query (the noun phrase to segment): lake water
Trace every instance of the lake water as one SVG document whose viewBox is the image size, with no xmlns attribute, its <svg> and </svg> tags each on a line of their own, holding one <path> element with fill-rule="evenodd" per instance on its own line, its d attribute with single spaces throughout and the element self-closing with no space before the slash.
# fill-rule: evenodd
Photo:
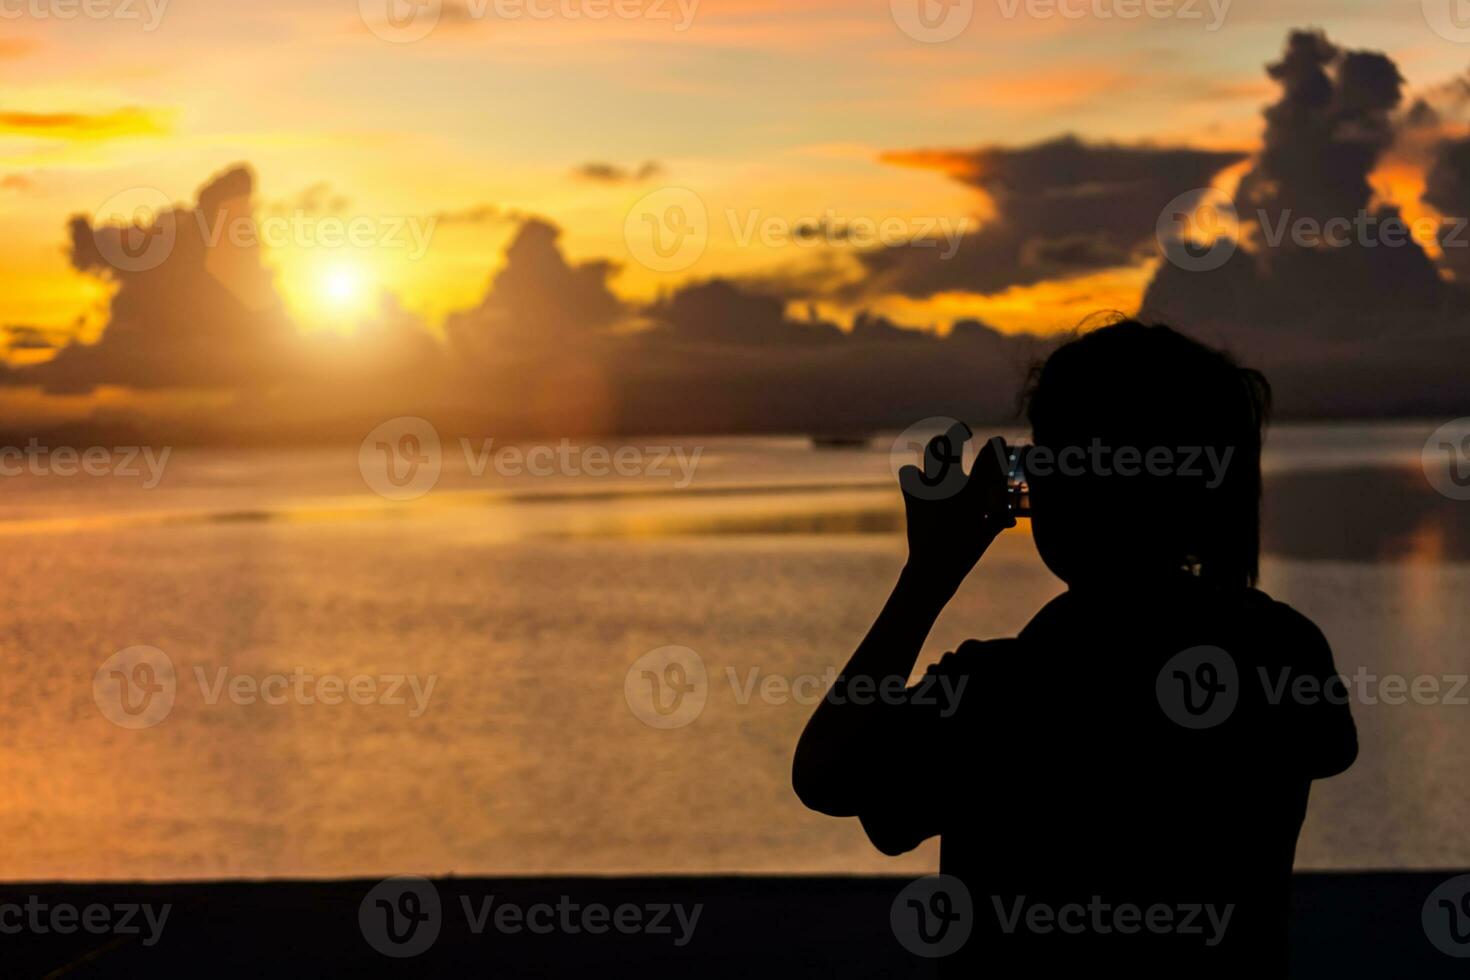
<svg viewBox="0 0 1470 980">
<path fill-rule="evenodd" d="M 4 879 L 183 878 L 461 873 L 921 871 L 937 863 L 933 843 L 898 860 L 878 856 L 855 824 L 806 813 L 788 789 L 790 751 L 810 709 L 809 679 L 842 664 L 878 609 L 902 562 L 901 517 L 884 438 L 865 451 L 816 451 L 799 439 L 690 439 L 678 445 L 701 456 L 686 487 L 672 461 L 669 476 L 478 475 L 446 433 L 443 473 L 433 491 L 411 503 L 385 500 L 364 485 L 357 449 L 268 452 L 176 450 L 155 489 L 132 477 L 15 476 L 0 481 L 3 592 L 0 805 Z M 1268 528 L 1262 587 L 1314 618 L 1332 642 L 1340 671 L 1446 678 L 1467 671 L 1470 612 L 1470 506 L 1434 491 L 1419 456 L 1433 425 L 1280 427 L 1268 448 Z M 1469 866 L 1470 706 L 1439 703 L 1355 704 L 1363 753 L 1350 773 L 1315 787 L 1297 864 L 1312 869 Z M 933 632 L 926 661 L 968 637 L 1013 634 L 1061 585 L 1040 565 L 1024 523 L 1000 539 Z M 708 672 L 707 702 L 696 718 L 672 730 L 646 725 L 624 695 L 629 668 L 645 653 L 671 644 L 695 650 Z M 140 644 L 163 652 L 176 680 L 165 715 L 111 720 L 104 660 Z M 796 696 L 744 694 L 744 684 L 771 676 L 796 685 Z"/>
</svg>

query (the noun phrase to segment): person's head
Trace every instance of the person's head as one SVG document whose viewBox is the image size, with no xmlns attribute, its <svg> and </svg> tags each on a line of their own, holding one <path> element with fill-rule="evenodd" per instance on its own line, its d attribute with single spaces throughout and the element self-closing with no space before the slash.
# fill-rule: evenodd
<svg viewBox="0 0 1470 980">
<path fill-rule="evenodd" d="M 1024 397 L 1035 446 L 1028 463 L 1034 538 L 1047 567 L 1070 585 L 1115 582 L 1136 575 L 1154 575 L 1184 568 L 1215 582 L 1232 585 L 1254 584 L 1258 570 L 1261 484 L 1260 453 L 1271 393 L 1264 376 L 1166 326 L 1123 320 L 1081 335 L 1059 347 L 1033 374 Z"/>
</svg>

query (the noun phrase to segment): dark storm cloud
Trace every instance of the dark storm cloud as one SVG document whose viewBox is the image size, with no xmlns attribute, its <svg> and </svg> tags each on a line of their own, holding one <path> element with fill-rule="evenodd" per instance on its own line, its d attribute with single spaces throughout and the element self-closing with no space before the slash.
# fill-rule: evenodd
<svg viewBox="0 0 1470 980">
<path fill-rule="evenodd" d="M 1375 203 L 1370 178 L 1409 118 L 1421 127 L 1429 122 L 1426 109 L 1399 116 L 1403 81 L 1394 63 L 1381 53 L 1342 50 L 1317 31 L 1291 33 L 1281 59 L 1266 68 L 1281 97 L 1266 109 L 1263 149 L 1239 184 L 1235 205 L 1242 227 L 1242 245 L 1221 268 L 1198 272 L 1162 262 L 1141 304 L 1147 313 L 1180 323 L 1203 323 L 1240 330 L 1284 327 L 1294 334 L 1346 340 L 1403 332 L 1405 315 L 1435 316 L 1454 300 L 1434 264 L 1391 204 Z M 1351 230 L 1339 235 L 1342 243 L 1326 245 L 1309 233 L 1331 221 Z M 1444 173 L 1437 180 L 1446 199 L 1457 195 L 1456 182 Z"/>
<path fill-rule="evenodd" d="M 745 291 L 778 298 L 788 302 L 809 302 L 814 299 L 839 295 L 851 281 L 852 269 L 847 257 L 832 249 L 815 252 L 805 263 L 785 263 L 760 271 L 728 277 Z"/>
<path fill-rule="evenodd" d="M 782 299 L 754 292 L 730 280 L 717 279 L 682 287 L 670 296 L 657 302 L 647 310 L 648 317 L 672 339 L 680 342 L 775 347 L 807 346 L 841 341 L 844 336 L 835 325 L 818 321 L 802 322 L 788 319 Z"/>
<path fill-rule="evenodd" d="M 1395 65 L 1384 54 L 1340 50 L 1319 32 L 1298 31 L 1290 34 L 1282 59 L 1268 67 L 1268 75 L 1282 88 L 1281 98 L 1265 110 L 1264 145 L 1252 171 L 1242 179 L 1239 191 L 1240 204 L 1271 219 L 1288 208 L 1294 216 L 1319 220 L 1354 214 L 1368 206 L 1372 193 L 1368 177 L 1395 136 L 1391 115 L 1401 102 L 1403 81 Z"/>
<path fill-rule="evenodd" d="M 1421 99 L 1401 111 L 1403 82 L 1394 63 L 1381 53 L 1342 50 L 1317 31 L 1291 33 L 1282 58 L 1266 69 L 1281 90 L 1279 99 L 1265 110 L 1265 143 L 1250 172 L 1242 178 L 1235 203 L 1245 238 L 1221 267 L 1196 271 L 1161 261 L 1140 305 L 1146 318 L 1175 323 L 1266 368 L 1276 386 L 1281 411 L 1290 414 L 1430 414 L 1464 402 L 1467 392 L 1461 368 L 1470 344 L 1464 325 L 1470 315 L 1470 295 L 1445 279 L 1392 204 L 1375 202 L 1369 178 L 1390 152 L 1410 153 L 1427 144 L 1432 160 L 1425 200 L 1448 213 L 1465 212 L 1470 159 L 1459 142 L 1436 139 L 1442 109 Z M 1319 228 L 1334 219 L 1350 231 L 1336 245 L 1295 238 L 1292 229 Z M 1453 106 L 1455 85 L 1438 91 L 1436 105 Z M 1468 249 L 1445 249 L 1447 267 Z"/>
<path fill-rule="evenodd" d="M 1438 230 L 1437 239 L 1441 249 L 1440 265 L 1450 271 L 1462 286 L 1470 277 L 1470 172 L 1470 137 L 1441 139 L 1434 148 L 1432 162 L 1427 173 L 1423 200 L 1445 217 Z"/>
<path fill-rule="evenodd" d="M 984 294 L 1134 263 L 1153 238 L 1155 219 L 1166 203 L 1183 191 L 1206 186 L 1219 171 L 1245 158 L 1241 153 L 1088 142 L 1069 136 L 1026 147 L 985 147 L 968 151 L 922 151 L 888 155 L 890 161 L 945 170 L 957 179 L 985 192 L 994 204 L 995 216 L 961 239 L 958 250 L 949 259 L 921 242 L 868 252 L 860 256 L 868 278 L 850 292 L 867 295 L 895 293 L 919 298 L 950 290 Z"/>
<path fill-rule="evenodd" d="M 1403 116 L 1402 125 L 1402 130 L 1411 130 L 1425 128 L 1435 128 L 1439 125 L 1441 118 L 1439 113 L 1430 102 L 1422 98 L 1417 98 L 1410 106 Z"/>
<path fill-rule="evenodd" d="M 615 354 L 614 380 L 620 427 L 638 431 L 667 431 L 672 423 L 687 431 L 735 431 L 859 433 L 906 426 L 927 416 L 954 415 L 974 419 L 1009 418 L 1015 410 L 1015 394 L 1034 359 L 1053 342 L 1027 335 L 1005 335 L 976 320 L 957 325 L 947 336 L 901 325 L 874 314 L 858 313 L 847 331 L 809 310 L 804 317 L 793 317 L 780 299 L 754 292 L 737 281 L 714 280 L 687 286 L 644 311 L 656 326 L 621 345 Z"/>
</svg>

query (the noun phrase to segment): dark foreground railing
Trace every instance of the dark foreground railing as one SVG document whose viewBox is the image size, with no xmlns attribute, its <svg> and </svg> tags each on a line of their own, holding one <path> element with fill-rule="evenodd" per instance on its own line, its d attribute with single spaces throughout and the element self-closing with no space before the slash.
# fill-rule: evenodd
<svg viewBox="0 0 1470 980">
<path fill-rule="evenodd" d="M 909 878 L 759 877 L 690 877 L 442 878 L 383 884 L 376 880 L 236 883 L 0 885 L 0 974 L 6 977 L 324 977 L 328 976 L 547 977 L 932 977 L 935 964 L 907 953 L 890 928 L 890 906 Z M 1443 953 L 1426 933 L 1425 900 L 1459 872 L 1300 873 L 1294 889 L 1293 978 L 1425 978 L 1470 976 L 1470 960 Z M 1466 929 L 1464 953 L 1470 953 L 1470 920 L 1445 907 L 1445 923 Z"/>
</svg>

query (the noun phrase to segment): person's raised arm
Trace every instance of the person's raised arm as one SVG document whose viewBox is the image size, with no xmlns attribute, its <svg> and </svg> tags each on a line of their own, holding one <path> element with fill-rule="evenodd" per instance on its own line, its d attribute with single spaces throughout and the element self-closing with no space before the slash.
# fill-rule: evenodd
<svg viewBox="0 0 1470 980">
<path fill-rule="evenodd" d="M 904 498 L 909 556 L 894 589 L 875 622 L 812 715 L 798 743 L 793 764 L 793 787 L 804 805 L 834 816 L 855 816 L 874 791 L 881 792 L 891 776 L 879 762 L 884 757 L 885 719 L 894 716 L 887 692 L 902 692 L 916 663 L 926 637 L 946 604 L 1000 531 L 1015 524 L 1007 506 L 1005 445 L 997 436 L 985 444 L 967 476 L 960 459 L 969 430 L 958 422 L 950 431 L 931 440 L 924 452 L 923 469 L 907 465 L 898 474 Z"/>
</svg>

